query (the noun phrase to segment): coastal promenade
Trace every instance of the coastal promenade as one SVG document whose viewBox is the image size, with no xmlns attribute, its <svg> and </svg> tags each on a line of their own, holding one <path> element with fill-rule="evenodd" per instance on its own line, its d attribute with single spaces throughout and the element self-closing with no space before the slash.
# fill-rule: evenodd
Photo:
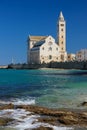
<svg viewBox="0 0 87 130">
<path fill-rule="evenodd" d="M 39 64 L 12 64 L 8 65 L 8 68 L 11 69 L 34 69 L 47 68 L 51 68 L 64 69 L 76 69 L 87 70 L 87 61 L 77 62 L 79 61 L 75 61 L 71 62 L 52 62 L 45 64 L 47 63 Z"/>
</svg>

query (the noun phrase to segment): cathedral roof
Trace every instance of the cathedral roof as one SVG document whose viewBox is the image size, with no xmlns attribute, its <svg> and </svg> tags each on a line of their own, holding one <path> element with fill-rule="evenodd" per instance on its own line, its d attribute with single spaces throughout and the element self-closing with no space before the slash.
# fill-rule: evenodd
<svg viewBox="0 0 87 130">
<path fill-rule="evenodd" d="M 38 47 L 45 43 L 45 40 L 46 38 L 38 42 L 34 45 L 34 47 Z"/>
<path fill-rule="evenodd" d="M 45 39 L 41 40 L 37 42 L 36 43 L 31 50 L 38 50 L 40 46 L 44 44 L 45 43 Z"/>
<path fill-rule="evenodd" d="M 51 36 L 46 36 L 44 37 L 39 41 L 36 42 L 33 48 L 38 47 L 39 47 L 45 43 L 47 38 L 47 37 L 52 38 Z"/>
<path fill-rule="evenodd" d="M 33 41 L 37 41 L 37 42 L 42 40 L 43 39 L 47 38 L 47 36 L 29 36 L 29 39 Z"/>
</svg>

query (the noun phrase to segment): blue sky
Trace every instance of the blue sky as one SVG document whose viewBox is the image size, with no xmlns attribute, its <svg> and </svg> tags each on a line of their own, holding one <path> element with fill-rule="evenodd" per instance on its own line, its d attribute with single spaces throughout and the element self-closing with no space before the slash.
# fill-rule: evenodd
<svg viewBox="0 0 87 130">
<path fill-rule="evenodd" d="M 26 62 L 27 58 L 27 39 L 28 35 L 52 35 L 55 39 L 57 35 L 57 22 L 60 11 L 62 11 L 66 21 L 67 27 L 67 52 L 70 53 L 77 53 L 75 52 L 83 48 L 87 48 L 87 0 L 0 0 L 0 64 L 2 65 L 11 63 L 12 57 L 13 57 L 15 63 L 22 63 Z"/>
</svg>

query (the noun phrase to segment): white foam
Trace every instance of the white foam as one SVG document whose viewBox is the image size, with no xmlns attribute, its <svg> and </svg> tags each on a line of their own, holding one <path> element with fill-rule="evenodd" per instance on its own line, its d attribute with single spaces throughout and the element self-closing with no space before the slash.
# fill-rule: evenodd
<svg viewBox="0 0 87 130">
<path fill-rule="evenodd" d="M 35 104 L 35 99 L 15 99 L 17 100 L 13 100 L 12 103 L 15 105 L 26 105 Z"/>
<path fill-rule="evenodd" d="M 55 130 L 73 130 L 73 128 L 72 128 L 68 127 L 70 128 L 66 127 L 61 127 L 53 126 L 52 128 Z"/>
<path fill-rule="evenodd" d="M 22 130 L 29 129 L 38 128 L 40 126 L 44 126 L 53 128 L 55 130 L 69 130 L 73 128 L 62 127 L 54 126 L 53 126 L 47 123 L 42 123 L 37 121 L 39 120 L 37 118 L 41 116 L 37 115 L 31 115 L 31 112 L 26 111 L 23 109 L 16 109 L 12 110 L 6 109 L 8 110 L 1 110 L 0 113 L 0 117 L 6 117 L 10 118 L 15 119 L 13 122 L 8 125 L 8 127 L 13 128 L 17 128 L 15 129 Z"/>
<path fill-rule="evenodd" d="M 29 98 L 25 99 L 21 98 L 23 99 L 12 99 L 9 101 L 0 101 L 0 104 L 10 104 L 11 103 L 15 105 L 28 105 L 35 104 L 35 99 L 29 99 L 31 98 L 27 99 Z"/>
</svg>

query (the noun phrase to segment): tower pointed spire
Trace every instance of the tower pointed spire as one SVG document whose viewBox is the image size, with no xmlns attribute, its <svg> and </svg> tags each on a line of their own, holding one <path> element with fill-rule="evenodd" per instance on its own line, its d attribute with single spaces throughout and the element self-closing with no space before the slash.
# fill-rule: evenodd
<svg viewBox="0 0 87 130">
<path fill-rule="evenodd" d="M 62 21 L 64 21 L 64 17 L 62 11 L 61 11 L 59 16 L 59 20 Z"/>
<path fill-rule="evenodd" d="M 59 15 L 58 21 L 57 24 L 57 40 L 58 38 L 57 42 L 60 48 L 61 57 L 61 61 L 65 61 L 66 59 L 66 22 L 63 15 L 62 10 Z"/>
</svg>

